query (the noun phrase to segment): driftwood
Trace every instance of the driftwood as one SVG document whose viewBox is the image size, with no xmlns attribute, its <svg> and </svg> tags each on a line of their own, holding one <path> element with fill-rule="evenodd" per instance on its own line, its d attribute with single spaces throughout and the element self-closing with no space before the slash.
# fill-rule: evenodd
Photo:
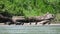
<svg viewBox="0 0 60 34">
<path fill-rule="evenodd" d="M 47 15 L 41 16 L 35 16 L 26 18 L 23 16 L 13 16 L 12 18 L 6 17 L 4 17 L 4 16 L 0 14 L 0 22 L 4 22 L 6 24 L 10 24 L 8 25 L 13 24 L 17 24 L 21 25 L 22 24 L 23 25 L 25 23 L 30 23 L 31 25 L 31 22 L 35 22 L 35 24 L 39 23 L 37 22 L 46 21 L 42 23 L 43 25 L 51 21 L 53 18 L 54 20 L 54 15 L 53 15 L 49 13 L 45 14 Z M 49 24 L 50 24 L 51 23 L 49 23 Z"/>
<path fill-rule="evenodd" d="M 12 18 L 6 17 L 0 14 L 0 23 L 8 24 L 8 25 L 12 24 L 16 24 L 16 20 L 24 20 L 25 19 L 24 16 L 13 16 Z"/>
<path fill-rule="evenodd" d="M 19 25 L 22 20 L 23 22 L 25 19 L 25 17 L 23 16 L 13 16 L 12 19 L 13 23 L 16 24 L 17 24 L 17 20 L 21 21 L 20 22 L 19 21 Z"/>
<path fill-rule="evenodd" d="M 31 22 L 35 22 L 37 24 L 39 22 L 44 21 L 46 21 L 42 23 L 43 25 L 47 23 L 51 24 L 49 23 L 53 18 L 54 20 L 54 15 L 53 15 L 49 13 L 45 14 L 47 15 L 41 16 L 35 16 L 26 18 L 22 18 L 22 20 L 20 19 L 19 21 L 18 19 L 15 21 L 21 22 L 19 23 L 23 25 L 25 23 L 30 23 L 31 25 Z"/>
</svg>

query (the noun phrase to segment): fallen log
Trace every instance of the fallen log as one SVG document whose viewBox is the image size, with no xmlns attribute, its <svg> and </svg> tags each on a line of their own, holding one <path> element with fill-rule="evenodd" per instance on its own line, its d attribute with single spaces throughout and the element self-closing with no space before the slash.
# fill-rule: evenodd
<svg viewBox="0 0 60 34">
<path fill-rule="evenodd" d="M 25 18 L 21 20 L 21 19 L 16 21 L 21 22 L 19 23 L 23 25 L 25 23 L 30 23 L 31 25 L 31 22 L 35 22 L 36 26 L 38 22 L 44 21 L 46 21 L 42 23 L 43 25 L 50 22 L 50 21 L 54 19 L 54 15 L 49 13 L 45 14 L 47 15 L 41 16 L 36 16 Z"/>
</svg>

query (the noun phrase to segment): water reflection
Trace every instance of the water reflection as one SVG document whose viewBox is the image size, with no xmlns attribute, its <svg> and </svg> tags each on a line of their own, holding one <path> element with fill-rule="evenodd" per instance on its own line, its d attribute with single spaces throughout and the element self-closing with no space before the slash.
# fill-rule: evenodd
<svg viewBox="0 0 60 34">
<path fill-rule="evenodd" d="M 3 34 L 60 34 L 60 26 L 56 25 L 57 26 L 53 26 L 49 25 L 50 26 L 0 26 L 0 33 Z"/>
</svg>

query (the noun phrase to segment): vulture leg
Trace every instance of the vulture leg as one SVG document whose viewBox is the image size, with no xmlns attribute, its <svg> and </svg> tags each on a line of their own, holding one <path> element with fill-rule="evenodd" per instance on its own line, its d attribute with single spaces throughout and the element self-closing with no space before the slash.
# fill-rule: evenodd
<svg viewBox="0 0 60 34">
<path fill-rule="evenodd" d="M 37 24 L 37 20 L 35 24 L 36 26 Z"/>
<path fill-rule="evenodd" d="M 24 25 L 24 22 L 20 23 L 23 25 Z"/>
<path fill-rule="evenodd" d="M 31 21 L 30 24 L 31 26 Z"/>
</svg>

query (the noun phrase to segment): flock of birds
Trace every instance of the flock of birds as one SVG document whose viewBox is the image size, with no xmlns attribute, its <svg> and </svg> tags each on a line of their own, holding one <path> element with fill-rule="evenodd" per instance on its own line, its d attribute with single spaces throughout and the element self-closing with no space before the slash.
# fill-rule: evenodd
<svg viewBox="0 0 60 34">
<path fill-rule="evenodd" d="M 41 16 L 34 16 L 25 18 L 24 16 L 13 16 L 12 18 L 6 17 L 5 17 L 2 15 L 0 15 L 0 23 L 8 24 L 9 25 L 13 24 L 20 25 L 24 25 L 24 23 L 30 23 L 30 26 L 32 22 L 33 23 L 34 22 L 36 26 L 38 22 L 45 21 L 41 23 L 43 24 L 41 25 L 44 25 L 48 23 L 48 24 L 52 23 L 50 21 L 54 19 L 54 15 L 49 13 L 45 14 L 47 15 Z"/>
</svg>

